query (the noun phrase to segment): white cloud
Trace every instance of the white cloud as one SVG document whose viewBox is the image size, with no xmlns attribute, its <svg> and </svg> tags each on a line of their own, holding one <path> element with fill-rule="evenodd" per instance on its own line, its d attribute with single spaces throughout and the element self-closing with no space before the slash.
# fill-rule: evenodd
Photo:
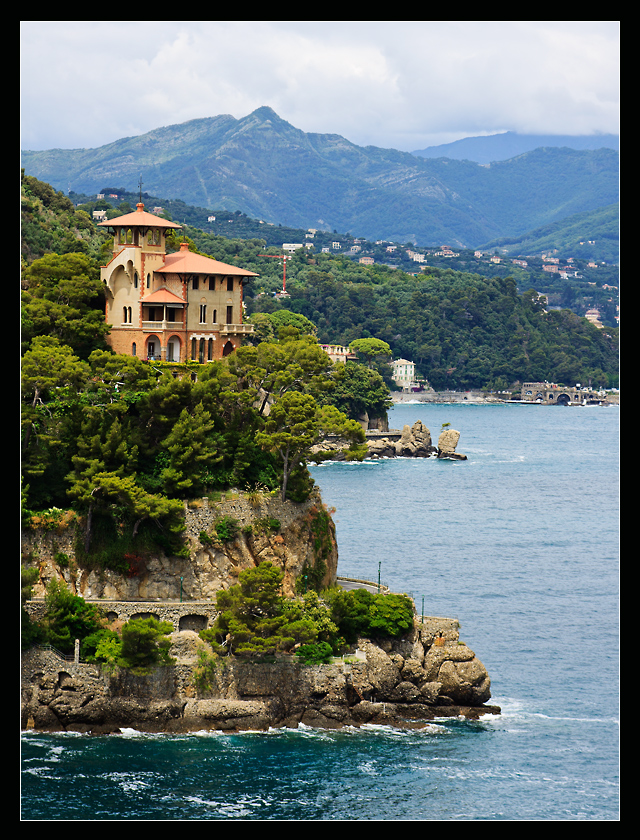
<svg viewBox="0 0 640 840">
<path fill-rule="evenodd" d="M 282 117 L 301 130 L 341 134 L 353 142 L 410 150 L 467 136 L 505 131 L 572 134 L 619 131 L 619 21 L 161 21 L 157 22 L 23 21 L 21 25 L 22 148 L 93 147 L 169 124 L 226 113 L 239 119 L 262 105 L 269 105 Z"/>
</svg>

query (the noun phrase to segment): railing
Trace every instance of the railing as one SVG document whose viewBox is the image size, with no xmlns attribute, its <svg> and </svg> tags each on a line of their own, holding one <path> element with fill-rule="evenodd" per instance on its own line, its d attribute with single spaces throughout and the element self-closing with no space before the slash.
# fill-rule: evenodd
<svg viewBox="0 0 640 840">
<path fill-rule="evenodd" d="M 75 662 L 75 654 L 65 654 L 50 645 L 36 645 L 37 649 L 51 652 L 60 659 L 69 662 Z M 79 658 L 78 662 L 85 662 L 87 661 Z"/>
<path fill-rule="evenodd" d="M 185 328 L 182 320 L 178 321 L 163 321 L 142 321 L 142 327 L 143 331 L 162 331 L 171 330 L 184 331 Z"/>
<path fill-rule="evenodd" d="M 253 333 L 255 327 L 251 324 L 225 324 L 220 326 L 220 331 L 221 335 L 248 334 Z"/>
</svg>

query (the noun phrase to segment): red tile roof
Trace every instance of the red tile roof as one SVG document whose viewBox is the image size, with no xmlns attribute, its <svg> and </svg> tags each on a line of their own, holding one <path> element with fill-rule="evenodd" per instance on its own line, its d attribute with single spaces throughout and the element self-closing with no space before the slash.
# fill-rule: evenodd
<svg viewBox="0 0 640 840">
<path fill-rule="evenodd" d="M 162 288 L 145 297 L 140 301 L 144 304 L 165 303 L 177 303 L 184 304 L 185 302 L 182 298 L 165 288 Z"/>
<path fill-rule="evenodd" d="M 182 226 L 145 211 L 143 203 L 138 203 L 136 211 L 128 214 L 98 223 L 98 226 L 115 227 L 125 227 L 138 226 L 147 228 L 151 227 L 179 229 Z"/>
<path fill-rule="evenodd" d="M 189 252 L 188 243 L 182 242 L 180 251 L 166 256 L 164 267 L 154 270 L 154 273 L 171 273 L 184 274 L 231 275 L 253 277 L 260 276 L 255 273 L 238 267 L 220 262 L 211 258 Z"/>
</svg>

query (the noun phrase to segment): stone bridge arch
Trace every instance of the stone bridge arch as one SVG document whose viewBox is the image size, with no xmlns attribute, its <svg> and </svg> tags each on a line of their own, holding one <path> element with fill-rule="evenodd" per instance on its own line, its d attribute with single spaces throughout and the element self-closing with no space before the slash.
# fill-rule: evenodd
<svg viewBox="0 0 640 840">
<path fill-rule="evenodd" d="M 178 627 L 178 631 L 189 630 L 199 632 L 207 628 L 209 623 L 209 620 L 207 616 L 203 614 L 191 613 L 193 614 L 184 615 L 179 618 Z"/>
</svg>

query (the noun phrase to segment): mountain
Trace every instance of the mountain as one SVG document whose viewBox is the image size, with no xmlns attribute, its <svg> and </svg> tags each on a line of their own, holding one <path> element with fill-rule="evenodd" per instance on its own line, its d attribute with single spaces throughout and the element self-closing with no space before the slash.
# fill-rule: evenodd
<svg viewBox="0 0 640 840">
<path fill-rule="evenodd" d="M 464 138 L 454 142 L 430 147 L 414 151 L 414 155 L 424 158 L 437 158 L 444 157 L 457 160 L 468 160 L 483 164 L 506 160 L 538 148 L 565 147 L 576 150 L 594 150 L 605 148 L 619 151 L 619 136 L 610 134 L 594 135 L 540 135 L 520 134 L 511 131 L 499 134 Z"/>
<path fill-rule="evenodd" d="M 338 229 L 372 240 L 384 239 L 424 246 L 446 243 L 458 247 L 476 247 L 495 238 L 516 236 L 571 215 L 609 205 L 618 201 L 618 153 L 611 149 L 577 150 L 566 148 L 540 148 L 488 166 L 466 161 L 421 158 L 408 152 L 355 145 L 339 135 L 305 133 L 280 118 L 271 108 L 262 107 L 240 120 L 226 114 L 161 128 L 140 136 L 121 139 L 97 149 L 23 151 L 21 160 L 26 172 L 60 190 L 91 194 L 113 183 L 134 191 L 141 179 L 144 190 L 208 208 L 238 210 L 263 220 L 299 228 Z"/>
<path fill-rule="evenodd" d="M 562 220 L 528 232 L 518 237 L 499 239 L 488 243 L 483 247 L 487 250 L 497 248 L 507 255 L 537 255 L 547 252 L 561 258 L 571 257 L 584 260 L 600 260 L 614 265 L 619 263 L 619 240 L 618 221 L 619 209 L 617 204 L 595 210 L 570 216 Z"/>
</svg>

